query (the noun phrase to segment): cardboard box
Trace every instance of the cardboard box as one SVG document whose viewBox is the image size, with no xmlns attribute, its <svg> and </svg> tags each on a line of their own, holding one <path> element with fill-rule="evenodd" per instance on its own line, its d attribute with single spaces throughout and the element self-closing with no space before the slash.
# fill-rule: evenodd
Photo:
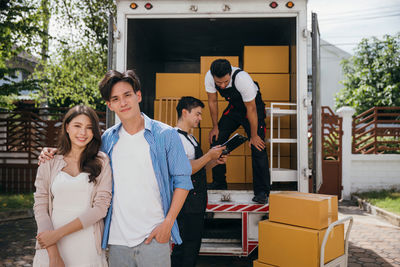
<svg viewBox="0 0 400 267">
<path fill-rule="evenodd" d="M 253 80 L 259 84 L 260 90 L 261 95 L 263 100 L 268 101 L 272 101 L 285 102 L 289 101 L 290 89 L 290 74 L 265 74 L 249 73 Z"/>
<path fill-rule="evenodd" d="M 254 260 L 253 263 L 253 267 L 275 267 L 277 266 L 266 264 L 268 263 L 263 263 L 257 260 Z"/>
<path fill-rule="evenodd" d="M 258 261 L 278 266 L 315 267 L 319 267 L 321 245 L 326 231 L 326 229 L 320 230 L 316 230 L 267 221 L 261 221 L 259 224 L 259 240 Z M 342 224 L 333 228 L 328 238 L 325 248 L 324 264 L 344 254 L 344 225 Z"/>
<path fill-rule="evenodd" d="M 175 97 L 179 98 L 183 96 L 191 96 L 199 98 L 199 80 L 200 74 L 196 73 L 156 73 L 156 99 L 168 97 Z"/>
<path fill-rule="evenodd" d="M 245 156 L 229 156 L 226 166 L 227 171 L 226 174 L 226 179 L 227 183 L 244 183 L 246 182 L 245 177 Z"/>
<path fill-rule="evenodd" d="M 201 56 L 200 59 L 200 69 L 202 74 L 204 74 L 208 72 L 213 61 L 214 61 L 217 59 L 225 59 L 229 61 L 233 67 L 239 67 L 239 57 L 237 56 Z"/>
<path fill-rule="evenodd" d="M 319 230 L 327 227 L 338 219 L 338 201 L 337 196 L 305 193 L 289 191 L 284 191 L 276 193 L 271 193 L 269 198 L 270 210 L 269 218 L 271 222 L 277 222 Z"/>
<path fill-rule="evenodd" d="M 289 73 L 289 46 L 244 46 L 243 67 L 244 71 L 251 73 Z"/>
<path fill-rule="evenodd" d="M 200 73 L 199 84 L 199 99 L 202 100 L 208 100 L 208 95 L 205 89 L 205 77 L 206 73 Z M 218 99 L 222 100 L 223 99 L 219 94 L 217 91 L 218 97 Z"/>
</svg>

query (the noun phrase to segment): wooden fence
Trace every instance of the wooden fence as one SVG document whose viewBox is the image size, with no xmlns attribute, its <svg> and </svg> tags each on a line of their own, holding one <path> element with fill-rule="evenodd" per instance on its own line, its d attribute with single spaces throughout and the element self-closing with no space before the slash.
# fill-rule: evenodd
<svg viewBox="0 0 400 267">
<path fill-rule="evenodd" d="M 29 110 L 6 112 L 0 112 L 0 191 L 17 193 L 30 192 L 34 191 L 34 183 L 37 167 L 37 159 L 43 147 L 52 147 L 56 146 L 56 142 L 63 116 L 67 109 L 36 109 L 34 110 Z M 105 112 L 98 112 L 99 117 L 102 130 L 105 130 Z"/>
<path fill-rule="evenodd" d="M 400 107 L 374 107 L 353 118 L 352 135 L 353 135 L 352 148 L 352 154 L 372 154 L 395 153 L 400 153 Z"/>
</svg>

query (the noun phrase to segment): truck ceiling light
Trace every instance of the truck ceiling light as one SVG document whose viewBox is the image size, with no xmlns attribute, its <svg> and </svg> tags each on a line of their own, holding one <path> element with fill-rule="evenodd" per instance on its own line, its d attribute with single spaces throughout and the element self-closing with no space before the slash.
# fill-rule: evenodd
<svg viewBox="0 0 400 267">
<path fill-rule="evenodd" d="M 150 3 L 146 3 L 145 6 L 145 8 L 149 10 L 153 8 L 153 5 Z"/>
<path fill-rule="evenodd" d="M 270 7 L 272 8 L 276 8 L 278 6 L 277 2 L 274 1 L 270 3 Z"/>
<path fill-rule="evenodd" d="M 294 3 L 291 1 L 290 1 L 286 3 L 286 7 L 290 8 L 294 7 Z"/>
<path fill-rule="evenodd" d="M 130 6 L 131 9 L 135 9 L 139 6 L 135 3 L 131 3 Z"/>
</svg>

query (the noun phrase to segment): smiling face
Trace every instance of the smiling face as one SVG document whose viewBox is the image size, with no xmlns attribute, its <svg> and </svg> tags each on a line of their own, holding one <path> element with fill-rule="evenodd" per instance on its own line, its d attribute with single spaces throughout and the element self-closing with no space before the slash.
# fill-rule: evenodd
<svg viewBox="0 0 400 267">
<path fill-rule="evenodd" d="M 71 147 L 80 148 L 85 148 L 87 145 L 93 138 L 92 123 L 89 117 L 85 115 L 81 114 L 73 118 L 66 126 L 66 131 L 68 134 L 69 138 L 71 142 Z"/>
<path fill-rule="evenodd" d="M 215 76 L 213 76 L 213 78 L 215 83 L 220 89 L 224 89 L 228 86 L 231 79 L 231 75 L 230 74 L 226 74 L 226 75 L 220 78 Z"/>
<path fill-rule="evenodd" d="M 106 102 L 110 110 L 115 112 L 122 121 L 140 116 L 140 109 L 139 104 L 142 99 L 141 95 L 141 91 L 134 92 L 133 87 L 127 82 L 122 81 L 115 84 L 112 88 L 110 96 L 110 100 Z"/>
<path fill-rule="evenodd" d="M 183 110 L 185 118 L 183 119 L 187 122 L 191 128 L 193 128 L 197 127 L 202 119 L 202 107 L 199 106 L 195 108 L 192 108 L 190 112 L 187 112 L 189 111 L 185 109 Z"/>
</svg>

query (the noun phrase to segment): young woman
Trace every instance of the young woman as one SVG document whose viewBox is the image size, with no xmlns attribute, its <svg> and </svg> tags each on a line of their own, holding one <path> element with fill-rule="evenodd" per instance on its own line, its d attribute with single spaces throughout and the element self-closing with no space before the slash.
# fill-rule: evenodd
<svg viewBox="0 0 400 267">
<path fill-rule="evenodd" d="M 36 187 L 34 209 L 35 217 L 38 229 L 36 251 L 32 266 L 86 266 L 107 266 L 106 258 L 101 248 L 101 238 L 104 226 L 102 218 L 106 215 L 110 203 L 112 185 L 111 170 L 108 157 L 103 153 L 99 151 L 101 143 L 101 137 L 98 117 L 94 110 L 86 106 L 80 105 L 70 109 L 65 116 L 62 124 L 57 155 L 52 159 L 41 164 L 38 169 L 35 183 Z"/>
</svg>

